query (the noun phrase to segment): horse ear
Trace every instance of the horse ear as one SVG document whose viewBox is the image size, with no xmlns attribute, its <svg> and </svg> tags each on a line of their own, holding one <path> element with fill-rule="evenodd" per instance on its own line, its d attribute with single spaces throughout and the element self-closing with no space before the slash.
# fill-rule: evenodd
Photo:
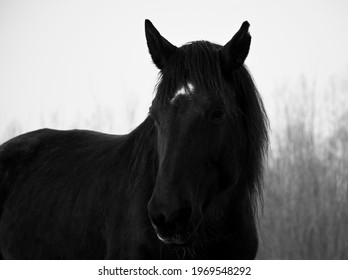
<svg viewBox="0 0 348 280">
<path fill-rule="evenodd" d="M 242 65 L 244 62 L 249 52 L 250 45 L 251 41 L 251 37 L 248 30 L 250 25 L 246 20 L 242 25 L 239 30 L 228 43 L 219 50 L 219 54 L 223 70 L 228 72 Z"/>
<path fill-rule="evenodd" d="M 151 55 L 152 59 L 155 64 L 159 69 L 163 69 L 165 66 L 167 61 L 172 54 L 176 51 L 177 47 L 173 45 L 168 41 L 164 38 L 161 35 L 153 25 L 150 20 L 146 19 L 145 22 L 145 31 L 147 42 L 148 48 Z"/>
</svg>

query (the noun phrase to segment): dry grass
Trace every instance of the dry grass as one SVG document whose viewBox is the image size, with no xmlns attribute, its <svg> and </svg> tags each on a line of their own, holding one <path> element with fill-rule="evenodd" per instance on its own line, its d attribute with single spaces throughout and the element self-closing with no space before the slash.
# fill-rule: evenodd
<svg viewBox="0 0 348 280">
<path fill-rule="evenodd" d="M 321 114 L 312 111 L 317 109 L 309 103 L 291 117 L 287 114 L 284 129 L 277 133 L 272 148 L 274 152 L 270 157 L 265 179 L 265 189 L 263 214 L 260 215 L 261 239 L 261 244 L 258 258 L 263 259 L 348 259 L 348 112 L 343 110 L 333 123 L 333 127 L 329 129 L 315 125 L 316 121 L 312 116 L 325 117 L 325 112 Z M 290 105 L 299 109 L 299 103 Z M 301 94 L 307 95 L 304 87 Z M 294 110 L 288 107 L 289 111 Z"/>
</svg>

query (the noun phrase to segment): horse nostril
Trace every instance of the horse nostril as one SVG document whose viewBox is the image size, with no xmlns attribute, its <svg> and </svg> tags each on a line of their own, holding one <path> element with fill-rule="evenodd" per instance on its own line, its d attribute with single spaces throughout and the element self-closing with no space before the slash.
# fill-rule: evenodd
<svg viewBox="0 0 348 280">
<path fill-rule="evenodd" d="M 165 216 L 163 214 L 160 214 L 156 215 L 151 215 L 150 217 L 152 222 L 155 226 L 160 227 L 166 224 L 167 220 Z"/>
</svg>

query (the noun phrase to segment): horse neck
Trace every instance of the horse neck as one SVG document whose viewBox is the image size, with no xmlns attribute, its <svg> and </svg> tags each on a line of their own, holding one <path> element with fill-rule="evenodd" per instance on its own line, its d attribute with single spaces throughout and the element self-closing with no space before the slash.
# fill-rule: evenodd
<svg viewBox="0 0 348 280">
<path fill-rule="evenodd" d="M 151 118 L 147 117 L 138 127 L 129 134 L 128 138 L 127 143 L 131 148 L 131 152 L 129 164 L 130 177 L 136 181 L 140 179 L 141 181 L 143 177 L 154 180 L 157 172 L 157 158 L 155 134 L 155 130 L 153 121 Z"/>
</svg>

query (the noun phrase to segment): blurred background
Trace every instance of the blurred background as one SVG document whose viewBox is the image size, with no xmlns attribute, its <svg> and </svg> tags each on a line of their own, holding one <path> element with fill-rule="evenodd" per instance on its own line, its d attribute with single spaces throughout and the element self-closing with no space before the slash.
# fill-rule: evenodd
<svg viewBox="0 0 348 280">
<path fill-rule="evenodd" d="M 21 133 L 45 127 L 60 129 L 80 128 L 119 134 L 127 133 L 136 127 L 146 117 L 154 92 L 158 71 L 152 63 L 146 45 L 144 30 L 144 19 L 149 18 L 163 35 L 177 47 L 187 42 L 202 39 L 224 45 L 237 31 L 244 19 L 251 23 L 252 46 L 246 62 L 261 93 L 271 123 L 271 147 L 266 169 L 264 200 L 259 216 L 261 244 L 258 259 L 348 259 L 348 32 L 348 2 L 343 0 L 319 1 L 256 1 L 240 0 L 191 1 L 183 0 L 171 1 L 131 0 L 127 1 L 85 0 L 54 1 L 40 0 L 0 0 L 0 144 Z"/>
</svg>

